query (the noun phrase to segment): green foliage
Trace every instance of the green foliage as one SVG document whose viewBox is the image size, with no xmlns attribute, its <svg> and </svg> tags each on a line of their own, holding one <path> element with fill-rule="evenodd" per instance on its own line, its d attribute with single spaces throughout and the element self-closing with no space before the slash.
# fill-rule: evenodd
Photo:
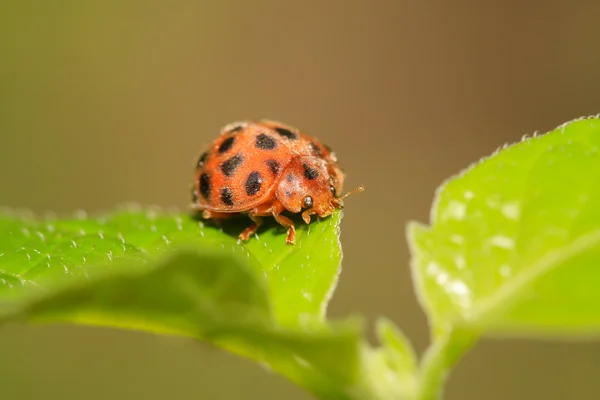
<svg viewBox="0 0 600 400">
<path fill-rule="evenodd" d="M 238 243 L 235 234 L 242 230 L 247 220 L 219 227 L 196 220 L 185 214 L 130 207 L 111 214 L 89 218 L 85 215 L 64 219 L 53 218 L 38 220 L 27 215 L 18 215 L 8 212 L 0 215 L 0 270 L 4 279 L 0 281 L 0 296 L 10 296 L 10 288 L 18 283 L 28 286 L 51 287 L 113 269 L 112 264 L 125 260 L 130 265 L 144 264 L 170 249 L 183 246 L 193 247 L 203 245 L 209 248 L 219 248 L 246 258 L 249 268 L 266 277 L 275 319 L 280 322 L 295 325 L 313 320 L 322 321 L 328 299 L 335 285 L 340 268 L 341 252 L 337 232 L 341 217 L 340 213 L 322 221 L 315 221 L 310 226 L 298 225 L 298 246 L 287 246 L 281 236 L 282 229 L 272 226 L 246 244 Z"/>
<path fill-rule="evenodd" d="M 498 152 L 445 183 L 438 191 L 432 211 L 430 227 L 412 222 L 407 229 L 411 246 L 413 274 L 420 300 L 430 319 L 434 340 L 434 344 L 424 359 L 422 375 L 428 383 L 422 387 L 431 387 L 474 341 L 480 335 L 560 336 L 599 335 L 600 329 L 600 271 L 597 266 L 600 261 L 600 159 L 600 119 L 590 118 L 566 124 L 545 135 L 529 138 Z M 435 393 L 424 393 L 423 398 L 435 397 Z"/>
<path fill-rule="evenodd" d="M 245 226 L 227 223 L 222 228 L 197 221 L 185 214 L 156 210 L 128 209 L 97 217 L 38 219 L 8 211 L 0 213 L 0 322 L 19 320 L 42 323 L 65 322 L 111 326 L 193 337 L 263 363 L 323 399 L 438 399 L 449 370 L 482 335 L 559 336 L 598 336 L 600 325 L 600 271 L 595 267 L 600 261 L 600 154 L 600 119 L 591 117 L 566 124 L 543 136 L 537 136 L 505 148 L 444 183 L 435 196 L 430 225 L 409 223 L 408 235 L 412 256 L 412 270 L 417 293 L 431 323 L 432 343 L 419 364 L 407 338 L 385 318 L 376 323 L 380 347 L 372 347 L 362 339 L 360 320 L 330 321 L 325 318 L 326 307 L 337 280 L 342 255 L 338 237 L 342 212 L 307 225 L 299 224 L 296 246 L 285 245 L 285 231 L 273 224 L 247 243 L 238 242 L 235 235 Z"/>
<path fill-rule="evenodd" d="M 559 333 L 563 335 L 598 332 L 600 328 L 600 270 L 595 266 L 600 257 L 600 156 L 600 122 L 594 118 L 565 125 L 546 135 L 530 138 L 487 159 L 444 185 L 439 192 L 433 210 L 431 228 L 412 223 L 409 230 L 414 257 L 414 270 L 423 303 L 431 316 L 435 328 L 442 331 L 456 325 L 488 331 L 524 334 L 546 334 Z"/>
<path fill-rule="evenodd" d="M 340 271 L 341 251 L 338 235 L 342 212 L 308 226 L 298 224 L 296 246 L 285 244 L 285 232 L 274 224 L 246 243 L 238 242 L 236 235 L 248 220 L 216 227 L 180 213 L 129 208 L 107 215 L 88 217 L 38 219 L 5 211 L 0 217 L 0 321 L 19 320 L 47 323 L 65 322 L 143 330 L 164 334 L 184 335 L 208 341 L 236 353 L 263 363 L 322 398 L 343 399 L 352 398 L 355 393 L 368 393 L 386 388 L 371 389 L 363 379 L 362 358 L 372 350 L 361 339 L 361 321 L 324 322 L 325 310 Z"/>
</svg>

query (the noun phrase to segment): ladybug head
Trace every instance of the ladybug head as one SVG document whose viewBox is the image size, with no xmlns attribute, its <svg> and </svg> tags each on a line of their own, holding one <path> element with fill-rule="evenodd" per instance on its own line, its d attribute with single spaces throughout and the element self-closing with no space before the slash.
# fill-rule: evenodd
<svg viewBox="0 0 600 400">
<path fill-rule="evenodd" d="M 330 165 L 323 159 L 308 156 L 294 159 L 283 172 L 276 194 L 278 199 L 287 210 L 294 213 L 302 212 L 302 217 L 306 223 L 310 223 L 310 215 L 315 214 L 325 217 L 333 213 L 336 208 L 342 208 L 342 200 L 350 194 L 359 191 L 363 191 L 362 187 L 355 190 L 341 197 L 337 197 L 337 193 L 341 190 L 344 176 L 339 169 Z"/>
</svg>

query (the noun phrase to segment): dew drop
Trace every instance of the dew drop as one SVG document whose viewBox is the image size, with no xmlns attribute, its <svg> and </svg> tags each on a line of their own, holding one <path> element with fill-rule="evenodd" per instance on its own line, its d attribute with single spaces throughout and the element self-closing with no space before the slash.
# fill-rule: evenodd
<svg viewBox="0 0 600 400">
<path fill-rule="evenodd" d="M 514 248 L 515 244 L 514 239 L 511 238 L 507 236 L 499 235 L 495 235 L 497 236 L 492 236 L 489 240 L 490 245 L 501 248 L 507 249 L 509 250 Z"/>
<path fill-rule="evenodd" d="M 431 276 L 436 275 L 441 272 L 441 269 L 439 265 L 435 262 L 431 261 L 432 262 L 429 262 L 426 268 L 426 273 Z"/>
<path fill-rule="evenodd" d="M 509 265 L 503 264 L 505 265 L 500 266 L 499 271 L 500 275 L 504 277 L 508 277 L 511 275 L 512 271 L 511 267 Z"/>
<path fill-rule="evenodd" d="M 466 206 L 464 203 L 456 201 L 451 201 L 446 208 L 443 213 L 442 218 L 445 220 L 453 219 L 456 220 L 463 220 L 466 215 Z"/>
<path fill-rule="evenodd" d="M 450 240 L 454 243 L 458 245 L 459 245 L 464 243 L 464 239 L 463 236 L 457 234 L 453 234 L 452 236 L 451 234 Z"/>
<path fill-rule="evenodd" d="M 440 272 L 438 275 L 437 273 L 436 282 L 439 285 L 445 285 L 449 280 L 449 276 L 448 274 L 444 272 Z"/>
<path fill-rule="evenodd" d="M 465 296 L 469 294 L 470 292 L 469 288 L 467 286 L 464 282 L 460 281 L 454 281 L 447 285 L 447 290 L 449 293 L 454 294 L 460 296 Z"/>
<path fill-rule="evenodd" d="M 520 216 L 520 211 L 521 213 L 520 205 L 516 202 L 512 202 L 514 203 L 507 203 L 501 206 L 501 212 L 506 218 L 515 221 L 516 219 L 517 221 Z"/>
</svg>

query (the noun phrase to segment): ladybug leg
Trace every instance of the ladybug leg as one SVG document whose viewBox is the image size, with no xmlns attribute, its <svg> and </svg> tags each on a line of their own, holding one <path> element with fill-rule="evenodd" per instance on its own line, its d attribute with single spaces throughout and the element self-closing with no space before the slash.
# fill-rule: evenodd
<svg viewBox="0 0 600 400">
<path fill-rule="evenodd" d="M 286 244 L 294 244 L 296 234 L 295 230 L 295 226 L 292 220 L 280 214 L 284 209 L 283 205 L 279 202 L 275 202 L 271 208 L 271 212 L 276 221 L 281 225 L 288 229 L 287 233 Z"/>
<path fill-rule="evenodd" d="M 262 223 L 262 218 L 258 216 L 251 212 L 249 215 L 250 218 L 254 223 L 243 231 L 239 236 L 239 240 L 247 241 L 250 237 L 253 233 L 254 234 Z"/>
<path fill-rule="evenodd" d="M 271 215 L 272 204 L 263 204 L 251 210 L 248 214 L 249 217 L 254 223 L 243 231 L 239 236 L 239 239 L 245 241 L 249 239 L 251 235 L 255 233 L 262 223 L 262 218 L 260 217 Z"/>
<path fill-rule="evenodd" d="M 286 243 L 290 244 L 294 244 L 295 240 L 296 233 L 295 230 L 295 226 L 292 220 L 282 215 L 273 213 L 273 215 L 277 222 L 288 229 L 286 241 Z"/>
<path fill-rule="evenodd" d="M 254 223 L 243 231 L 238 237 L 242 240 L 248 240 L 252 234 L 254 234 L 262 222 L 262 217 L 272 215 L 278 223 L 288 229 L 286 241 L 289 244 L 294 244 L 296 232 L 295 231 L 295 226 L 292 220 L 280 214 L 285 209 L 278 201 L 273 203 L 260 206 L 250 211 L 248 215 L 254 222 Z"/>
</svg>

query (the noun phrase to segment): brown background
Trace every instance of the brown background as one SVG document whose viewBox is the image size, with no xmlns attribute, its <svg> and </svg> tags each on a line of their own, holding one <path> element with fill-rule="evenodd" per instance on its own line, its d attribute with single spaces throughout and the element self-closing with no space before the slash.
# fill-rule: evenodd
<svg viewBox="0 0 600 400">
<path fill-rule="evenodd" d="M 446 178 L 506 142 L 518 141 L 523 134 L 549 130 L 568 119 L 600 112 L 599 3 L 570 1 L 313 1 L 139 1 L 3 2 L 0 6 L 0 204 L 40 211 L 106 210 L 123 201 L 186 206 L 192 166 L 202 147 L 229 121 L 267 117 L 295 125 L 333 146 L 348 174 L 348 189 L 364 183 L 367 191 L 348 200 L 343 226 L 344 272 L 329 313 L 334 317 L 360 312 L 371 319 L 384 314 L 398 323 L 422 352 L 427 343 L 426 322 L 412 292 L 403 227 L 409 218 L 426 221 L 434 189 Z M 250 363 L 186 340 L 92 328 L 7 326 L 0 329 L 0 386 L 3 399 L 168 399 L 309 398 L 302 390 Z M 598 344 L 492 340 L 480 343 L 458 366 L 448 385 L 448 400 L 600 398 L 600 348 Z"/>
</svg>

